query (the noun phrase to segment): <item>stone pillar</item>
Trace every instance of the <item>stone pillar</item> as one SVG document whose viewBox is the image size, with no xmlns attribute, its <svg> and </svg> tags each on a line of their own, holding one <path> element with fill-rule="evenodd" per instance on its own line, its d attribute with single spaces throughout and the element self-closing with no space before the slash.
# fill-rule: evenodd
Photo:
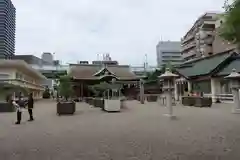
<svg viewBox="0 0 240 160">
<path fill-rule="evenodd" d="M 171 118 L 173 116 L 173 112 L 172 99 L 172 92 L 169 88 L 169 90 L 165 91 L 166 97 L 166 105 L 169 110 L 168 116 L 169 115 Z"/>
<path fill-rule="evenodd" d="M 218 97 L 217 96 L 219 93 L 220 95 L 221 89 L 221 85 L 219 80 L 215 78 L 212 78 L 211 81 L 211 88 L 212 102 L 215 103 L 216 103 Z"/>
<path fill-rule="evenodd" d="M 141 104 L 144 104 L 145 99 L 144 98 L 144 85 L 143 80 L 140 80 L 140 100 Z"/>
<path fill-rule="evenodd" d="M 188 92 L 192 91 L 192 82 L 188 81 L 187 80 Z"/>
<path fill-rule="evenodd" d="M 239 89 L 237 88 L 232 88 L 232 92 L 234 101 L 234 104 L 233 113 L 240 113 L 240 102 L 239 93 Z"/>
<path fill-rule="evenodd" d="M 180 100 L 179 99 L 179 95 L 178 84 L 179 83 L 175 82 L 174 87 L 175 91 L 174 89 L 174 96 L 176 101 Z"/>
</svg>

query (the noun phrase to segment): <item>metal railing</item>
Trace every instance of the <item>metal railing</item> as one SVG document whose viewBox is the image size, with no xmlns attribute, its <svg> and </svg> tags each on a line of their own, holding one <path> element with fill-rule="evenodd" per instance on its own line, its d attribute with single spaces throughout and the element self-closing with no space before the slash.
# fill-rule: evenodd
<svg viewBox="0 0 240 160">
<path fill-rule="evenodd" d="M 216 99 L 219 99 L 221 101 L 233 101 L 233 95 L 231 94 L 217 94 L 214 96 L 211 95 L 213 94 L 204 94 L 204 97 L 212 97 Z"/>
</svg>

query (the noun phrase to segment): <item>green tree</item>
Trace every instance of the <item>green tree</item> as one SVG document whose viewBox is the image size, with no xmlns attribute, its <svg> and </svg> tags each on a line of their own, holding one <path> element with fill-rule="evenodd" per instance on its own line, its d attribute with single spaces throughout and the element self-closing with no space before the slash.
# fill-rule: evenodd
<svg viewBox="0 0 240 160">
<path fill-rule="evenodd" d="M 59 82 L 60 82 L 59 87 L 59 91 L 60 95 L 64 97 L 66 101 L 67 99 L 68 101 L 68 98 L 72 96 L 73 92 L 71 80 L 71 77 L 67 75 L 65 76 L 60 77 Z"/>
<path fill-rule="evenodd" d="M 163 65 L 162 66 L 160 70 L 163 74 L 164 73 L 166 69 L 167 65 L 165 64 Z"/>
<path fill-rule="evenodd" d="M 226 40 L 232 43 L 237 45 L 238 52 L 240 49 L 240 0 L 235 0 L 230 4 L 228 0 L 226 0 L 224 6 L 224 8 L 226 13 L 224 15 L 224 20 L 220 28 L 220 36 Z"/>
<path fill-rule="evenodd" d="M 165 65 L 165 69 L 164 71 L 165 73 L 167 67 L 171 72 L 175 72 L 177 70 L 173 67 L 175 66 L 171 64 L 173 63 L 169 62 Z"/>
</svg>

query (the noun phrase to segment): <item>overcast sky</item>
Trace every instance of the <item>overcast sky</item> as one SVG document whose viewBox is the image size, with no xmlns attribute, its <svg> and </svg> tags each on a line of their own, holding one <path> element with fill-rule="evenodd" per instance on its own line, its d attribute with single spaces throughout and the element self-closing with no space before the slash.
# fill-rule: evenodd
<svg viewBox="0 0 240 160">
<path fill-rule="evenodd" d="M 142 65 L 144 61 L 144 55 L 147 54 L 149 64 L 156 65 L 156 45 L 160 39 L 178 41 L 190 28 L 196 19 L 205 12 L 210 11 L 221 11 L 223 6 L 224 0 L 12 0 L 17 10 L 16 49 L 16 54 L 33 54 L 39 57 L 42 52 L 56 52 L 55 58 L 63 60 L 65 62 L 75 62 L 79 60 L 93 60 L 97 59 L 97 54 L 106 53 L 110 53 L 112 59 L 117 60 L 122 64 Z"/>
</svg>

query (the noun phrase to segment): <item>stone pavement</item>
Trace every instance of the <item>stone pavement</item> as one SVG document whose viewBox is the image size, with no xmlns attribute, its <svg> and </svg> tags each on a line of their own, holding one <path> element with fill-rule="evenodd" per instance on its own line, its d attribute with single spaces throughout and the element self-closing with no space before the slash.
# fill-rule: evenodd
<svg viewBox="0 0 240 160">
<path fill-rule="evenodd" d="M 155 103 L 149 103 L 142 105 L 135 101 L 127 102 L 128 108 L 120 113 L 107 113 L 103 112 L 98 108 L 93 108 L 84 103 L 77 103 L 77 113 L 73 116 L 56 116 L 56 102 L 48 101 L 41 101 L 36 104 L 34 112 L 36 119 L 34 122 L 27 122 L 28 116 L 26 111 L 23 116 L 23 123 L 19 126 L 14 125 L 15 119 L 15 113 L 0 113 L 0 160 L 213 160 L 217 159 L 230 160 L 240 160 L 240 115 L 231 114 L 231 104 L 213 106 L 213 108 L 194 108 L 178 106 L 174 108 L 177 116 L 177 120 L 171 120 L 162 115 L 167 111 L 165 107 L 160 106 Z"/>
</svg>

